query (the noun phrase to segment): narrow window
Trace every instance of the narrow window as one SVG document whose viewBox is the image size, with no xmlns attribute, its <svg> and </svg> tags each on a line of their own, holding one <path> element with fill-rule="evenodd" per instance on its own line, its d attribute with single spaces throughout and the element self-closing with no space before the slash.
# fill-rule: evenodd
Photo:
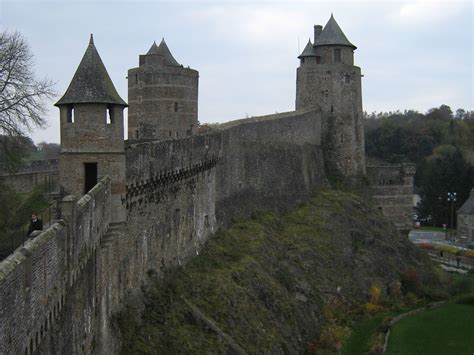
<svg viewBox="0 0 474 355">
<path fill-rule="evenodd" d="M 67 111 L 67 122 L 70 123 L 74 123 L 74 107 L 72 106 L 68 106 Z"/>
<path fill-rule="evenodd" d="M 321 57 L 320 56 L 316 56 L 316 64 L 321 64 Z"/>
<path fill-rule="evenodd" d="M 106 111 L 106 124 L 113 124 L 114 122 L 114 118 L 113 109 L 109 107 L 108 107 Z"/>
<path fill-rule="evenodd" d="M 136 139 L 140 138 L 139 137 L 139 131 L 137 130 L 135 131 L 136 135 Z"/>
<path fill-rule="evenodd" d="M 305 58 L 301 58 L 301 64 L 305 63 Z"/>
<path fill-rule="evenodd" d="M 178 102 L 175 102 L 174 105 L 174 112 L 178 112 Z"/>
<path fill-rule="evenodd" d="M 331 113 L 335 112 L 334 111 L 334 108 L 332 104 L 331 106 Z"/>
<path fill-rule="evenodd" d="M 138 84 L 138 74 L 135 74 L 135 84 Z"/>
<path fill-rule="evenodd" d="M 172 136 L 172 132 L 170 130 L 169 132 L 169 136 L 171 137 Z"/>
<path fill-rule="evenodd" d="M 344 136 L 342 133 L 340 137 L 340 142 L 343 143 L 344 141 Z"/>
<path fill-rule="evenodd" d="M 351 79 L 350 75 L 347 74 L 344 76 L 345 80 L 345 84 L 350 84 L 351 80 Z"/>
<path fill-rule="evenodd" d="M 97 183 L 97 163 L 84 163 L 85 178 L 84 181 L 84 193 L 86 193 L 90 191 Z"/>
<path fill-rule="evenodd" d="M 339 63 L 341 62 L 341 49 L 334 49 L 334 62 Z"/>
<path fill-rule="evenodd" d="M 325 90 L 325 97 L 328 97 L 328 92 L 329 94 L 328 90 Z"/>
</svg>

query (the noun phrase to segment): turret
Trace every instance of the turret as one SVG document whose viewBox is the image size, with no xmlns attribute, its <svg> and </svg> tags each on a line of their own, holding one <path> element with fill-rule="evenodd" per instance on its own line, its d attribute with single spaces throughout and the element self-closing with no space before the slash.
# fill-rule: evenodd
<svg viewBox="0 0 474 355">
<path fill-rule="evenodd" d="M 299 57 L 300 61 L 300 66 L 297 71 L 296 110 L 311 107 L 316 107 L 320 109 L 322 114 L 322 143 L 327 167 L 333 172 L 347 176 L 365 173 L 365 157 L 360 67 L 354 66 L 354 51 L 357 47 L 349 41 L 332 15 L 325 27 L 314 25 L 314 43 L 309 42 Z"/>
<path fill-rule="evenodd" d="M 139 67 L 128 70 L 128 90 L 130 106 L 128 112 L 128 140 L 167 139 L 174 139 L 192 136 L 198 127 L 198 84 L 199 74 L 195 69 L 185 68 L 176 61 L 163 38 L 159 46 L 154 43 L 146 54 L 139 56 Z"/>
<path fill-rule="evenodd" d="M 107 175 L 111 176 L 112 192 L 112 220 L 117 221 L 122 221 L 126 219 L 125 208 L 122 202 L 125 198 L 125 163 L 123 110 L 127 105 L 118 94 L 98 53 L 91 35 L 89 44 L 83 57 L 64 96 L 55 104 L 60 110 L 60 135 L 61 139 L 60 162 L 60 183 L 66 194 L 73 194 L 78 197 L 88 192 L 103 176 Z"/>
</svg>

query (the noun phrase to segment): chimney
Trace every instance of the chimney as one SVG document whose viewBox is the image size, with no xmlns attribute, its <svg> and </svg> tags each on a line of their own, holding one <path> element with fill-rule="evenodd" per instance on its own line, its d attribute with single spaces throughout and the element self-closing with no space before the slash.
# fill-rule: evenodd
<svg viewBox="0 0 474 355">
<path fill-rule="evenodd" d="M 320 25 L 314 25 L 314 39 L 313 43 L 315 43 L 317 38 L 321 34 L 322 30 L 322 26 Z"/>
</svg>

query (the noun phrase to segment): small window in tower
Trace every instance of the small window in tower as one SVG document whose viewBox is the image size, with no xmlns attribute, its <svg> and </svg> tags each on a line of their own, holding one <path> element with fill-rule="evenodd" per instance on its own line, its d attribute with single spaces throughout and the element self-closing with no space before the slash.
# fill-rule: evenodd
<svg viewBox="0 0 474 355">
<path fill-rule="evenodd" d="M 344 141 L 344 136 L 342 133 L 340 137 L 340 142 L 343 143 Z"/>
<path fill-rule="evenodd" d="M 109 107 L 108 107 L 106 111 L 106 124 L 113 124 L 114 122 L 114 118 L 113 109 Z"/>
<path fill-rule="evenodd" d="M 341 62 L 341 49 L 334 49 L 334 62 L 339 63 Z"/>
<path fill-rule="evenodd" d="M 305 63 L 305 58 L 303 58 L 305 57 L 301 58 L 301 64 Z"/>
<path fill-rule="evenodd" d="M 178 112 L 178 102 L 175 102 L 174 105 L 174 112 Z"/>
<path fill-rule="evenodd" d="M 345 84 L 350 84 L 351 80 L 351 78 L 349 74 L 347 74 L 344 76 L 345 82 Z"/>
<path fill-rule="evenodd" d="M 172 136 L 172 132 L 170 130 L 169 132 L 169 136 L 171 137 Z"/>
<path fill-rule="evenodd" d="M 72 106 L 68 106 L 67 111 L 67 122 L 70 123 L 74 123 L 74 107 Z"/>
<path fill-rule="evenodd" d="M 138 80 L 139 78 L 137 72 L 135 75 L 135 84 L 138 84 Z"/>
<path fill-rule="evenodd" d="M 136 139 L 140 138 L 139 137 L 139 131 L 137 130 L 135 131 L 136 135 Z"/>
<path fill-rule="evenodd" d="M 316 56 L 316 64 L 321 64 L 321 56 Z"/>
<path fill-rule="evenodd" d="M 335 112 L 334 111 L 334 108 L 332 104 L 331 106 L 331 113 Z"/>
<path fill-rule="evenodd" d="M 329 92 L 327 91 L 329 90 L 325 90 L 325 97 L 328 97 Z"/>
</svg>

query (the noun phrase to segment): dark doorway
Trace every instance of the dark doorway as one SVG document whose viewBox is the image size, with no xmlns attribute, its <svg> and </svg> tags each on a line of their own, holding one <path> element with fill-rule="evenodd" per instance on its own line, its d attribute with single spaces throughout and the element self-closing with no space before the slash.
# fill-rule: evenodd
<svg viewBox="0 0 474 355">
<path fill-rule="evenodd" d="M 85 189 L 84 193 L 86 193 L 92 189 L 97 183 L 97 163 L 84 163 L 85 173 Z"/>
</svg>

